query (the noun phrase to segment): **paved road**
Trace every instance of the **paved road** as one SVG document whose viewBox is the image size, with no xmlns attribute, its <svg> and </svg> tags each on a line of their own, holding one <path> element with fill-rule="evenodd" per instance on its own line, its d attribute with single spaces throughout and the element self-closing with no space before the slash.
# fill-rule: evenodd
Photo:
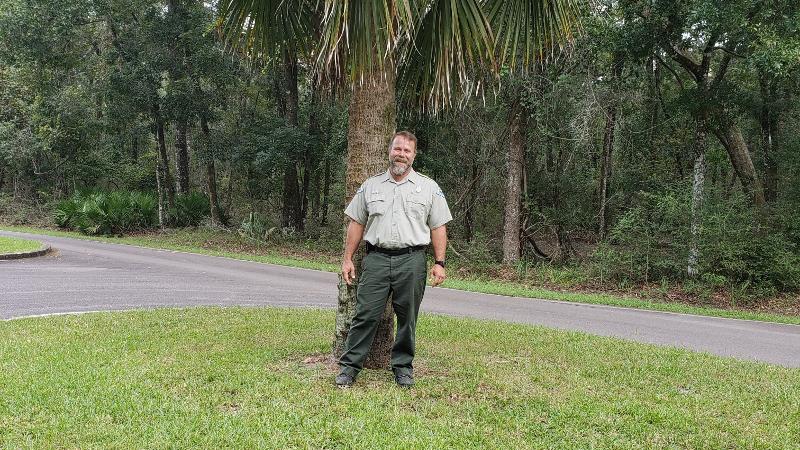
<svg viewBox="0 0 800 450">
<path fill-rule="evenodd" d="M 336 300 L 335 295 L 336 274 L 177 252 L 147 249 L 130 246 L 0 231 L 0 235 L 25 237 L 47 242 L 58 250 L 58 255 L 12 261 L 0 261 L 0 319 L 59 313 L 195 305 L 242 306 L 265 305 L 334 308 Z M 429 288 L 423 303 L 423 312 L 499 320 L 579 331 L 660 345 L 680 347 L 743 359 L 756 360 L 792 367 L 800 367 L 800 326 L 716 318 L 603 306 L 478 294 L 441 288 Z"/>
</svg>

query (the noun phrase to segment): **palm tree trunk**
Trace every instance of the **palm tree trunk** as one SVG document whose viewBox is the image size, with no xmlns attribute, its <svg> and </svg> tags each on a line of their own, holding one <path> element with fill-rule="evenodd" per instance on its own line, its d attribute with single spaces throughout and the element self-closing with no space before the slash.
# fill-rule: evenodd
<svg viewBox="0 0 800 450">
<path fill-rule="evenodd" d="M 525 121 L 524 114 L 519 106 L 515 105 L 509 113 L 509 122 L 510 140 L 506 157 L 506 190 L 504 212 L 503 247 L 503 263 L 509 264 L 518 261 L 520 256 L 521 195 L 524 159 L 525 133 L 524 135 Z"/>
<path fill-rule="evenodd" d="M 361 184 L 369 177 L 385 170 L 388 164 L 388 150 L 389 140 L 395 131 L 396 124 L 395 77 L 393 68 L 389 68 L 384 72 L 377 71 L 354 86 L 349 109 L 347 169 L 345 181 L 346 203 L 350 201 Z M 340 274 L 338 302 L 333 350 L 334 356 L 338 358 L 342 354 L 355 310 L 357 285 L 348 285 L 343 281 Z M 391 348 L 393 341 L 394 318 L 391 303 L 387 298 L 386 308 L 365 364 L 368 368 L 388 368 Z M 357 272 L 356 280 L 360 274 L 361 263 L 363 256 L 363 246 L 360 247 L 353 259 Z M 349 219 L 345 219 L 345 230 Z"/>
</svg>

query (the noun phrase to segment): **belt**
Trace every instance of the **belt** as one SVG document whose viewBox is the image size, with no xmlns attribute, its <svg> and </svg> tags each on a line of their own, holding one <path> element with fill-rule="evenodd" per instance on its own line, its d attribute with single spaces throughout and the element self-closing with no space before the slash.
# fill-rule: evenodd
<svg viewBox="0 0 800 450">
<path fill-rule="evenodd" d="M 427 246 L 423 245 L 411 246 L 403 248 L 395 249 L 388 249 L 375 246 L 367 241 L 366 244 L 366 249 L 367 253 L 373 252 L 373 251 L 384 254 L 390 256 L 396 256 L 413 253 L 414 251 L 425 250 Z"/>
</svg>

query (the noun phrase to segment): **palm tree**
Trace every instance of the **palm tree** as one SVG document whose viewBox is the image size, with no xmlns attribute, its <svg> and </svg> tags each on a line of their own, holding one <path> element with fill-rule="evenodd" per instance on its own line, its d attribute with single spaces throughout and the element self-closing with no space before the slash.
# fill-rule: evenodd
<svg viewBox="0 0 800 450">
<path fill-rule="evenodd" d="M 346 185 L 346 202 L 350 200 L 364 179 L 387 168 L 387 143 L 396 129 L 396 89 L 398 85 L 409 92 L 423 108 L 434 111 L 480 90 L 482 85 L 476 73 L 486 69 L 496 75 L 500 65 L 505 63 L 524 69 L 550 46 L 556 45 L 568 36 L 577 17 L 576 0 L 325 0 L 321 18 L 321 32 L 313 52 L 317 60 L 319 69 L 331 79 L 345 80 L 352 88 L 349 110 Z M 243 37 L 242 41 L 257 54 L 264 54 L 275 46 L 286 45 L 294 40 L 308 42 L 307 12 L 317 3 L 313 0 L 223 0 L 221 6 L 222 25 L 228 36 Z M 349 286 L 340 279 L 334 355 L 341 353 L 355 308 L 355 285 Z M 392 341 L 393 322 L 390 301 L 366 367 L 387 367 Z M 360 266 L 357 254 L 354 265 Z"/>
</svg>

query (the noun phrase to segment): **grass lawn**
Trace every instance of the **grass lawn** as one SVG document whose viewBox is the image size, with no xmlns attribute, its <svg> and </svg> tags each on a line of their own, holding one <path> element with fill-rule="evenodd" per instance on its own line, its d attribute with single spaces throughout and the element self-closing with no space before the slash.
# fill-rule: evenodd
<svg viewBox="0 0 800 450">
<path fill-rule="evenodd" d="M 334 312 L 313 309 L 243 308 L 202 308 L 61 316 L 0 322 L 0 447 L 75 448 L 98 447 L 141 448 L 194 447 L 289 448 L 791 448 L 800 443 L 800 370 L 786 368 L 537 327 L 422 315 L 418 337 L 417 384 L 411 391 L 397 388 L 389 371 L 364 371 L 352 389 L 341 390 L 332 385 L 335 367 L 324 362 L 331 340 Z"/>
<path fill-rule="evenodd" d="M 0 255 L 35 251 L 42 248 L 42 244 L 38 242 L 30 240 L 0 236 Z"/>
</svg>

